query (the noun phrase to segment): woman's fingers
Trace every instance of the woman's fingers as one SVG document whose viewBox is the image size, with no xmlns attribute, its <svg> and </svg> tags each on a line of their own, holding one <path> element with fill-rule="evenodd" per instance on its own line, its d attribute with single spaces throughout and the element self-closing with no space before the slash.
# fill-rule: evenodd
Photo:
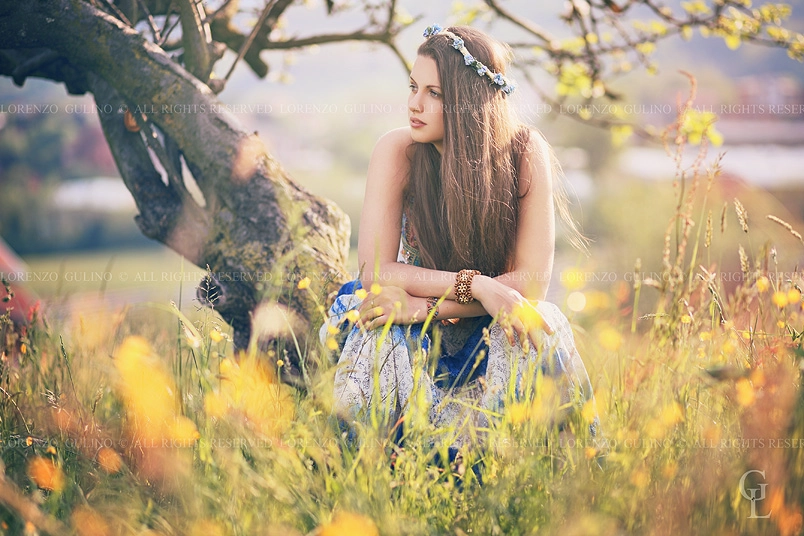
<svg viewBox="0 0 804 536">
<path fill-rule="evenodd" d="M 511 345 L 514 346 L 518 338 L 521 343 L 526 335 L 527 331 L 522 321 L 518 318 L 514 317 L 511 322 L 511 329 L 507 330 L 506 334 Z"/>
<path fill-rule="evenodd" d="M 544 319 L 537 309 L 536 305 L 530 301 L 526 300 L 518 303 L 514 308 L 514 316 L 520 320 L 526 327 L 528 332 L 535 329 L 540 329 L 549 335 L 553 334 L 553 329 Z"/>
<path fill-rule="evenodd" d="M 364 310 L 360 309 L 360 317 L 358 321 L 358 326 L 364 326 L 368 329 L 370 329 L 371 324 L 375 323 L 375 321 L 383 316 L 384 312 L 384 308 L 380 306 L 371 306 Z"/>
</svg>

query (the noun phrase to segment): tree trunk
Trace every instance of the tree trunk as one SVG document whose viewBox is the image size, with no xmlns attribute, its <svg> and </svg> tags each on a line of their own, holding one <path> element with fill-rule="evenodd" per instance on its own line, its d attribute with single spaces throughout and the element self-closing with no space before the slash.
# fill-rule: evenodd
<svg viewBox="0 0 804 536">
<path fill-rule="evenodd" d="M 27 2 L 0 0 L 0 75 L 12 76 L 18 82 L 28 76 L 40 76 L 65 83 L 70 92 L 92 91 L 98 106 L 101 124 L 121 174 L 138 207 L 137 223 L 144 234 L 170 247 L 210 273 L 197 292 L 235 329 L 235 345 L 244 348 L 252 333 L 251 317 L 260 302 L 267 299 L 279 302 L 286 310 L 285 316 L 302 348 L 313 324 L 319 322 L 322 316 L 313 295 L 324 296 L 344 280 L 349 240 L 349 219 L 335 204 L 313 195 L 293 182 L 255 135 L 244 130 L 204 83 L 195 78 L 160 49 L 131 28 L 88 3 L 76 0 L 34 0 Z M 183 183 L 188 171 L 204 195 L 201 201 L 194 200 Z M 132 133 L 123 123 L 126 110 L 131 111 L 141 130 Z M 295 290 L 295 281 L 309 276 L 313 292 Z M 155 167 L 149 151 L 157 157 L 166 177 Z"/>
</svg>

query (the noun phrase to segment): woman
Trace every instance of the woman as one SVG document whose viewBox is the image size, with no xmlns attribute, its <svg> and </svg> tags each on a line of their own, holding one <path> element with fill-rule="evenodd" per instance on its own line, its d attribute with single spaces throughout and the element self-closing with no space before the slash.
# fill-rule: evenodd
<svg viewBox="0 0 804 536">
<path fill-rule="evenodd" d="M 501 410 L 506 401 L 525 396 L 539 371 L 556 379 L 562 403 L 591 397 L 591 386 L 566 319 L 555 306 L 544 301 L 554 257 L 554 206 L 569 225 L 579 245 L 584 242 L 569 216 L 562 188 L 553 184 L 554 156 L 542 136 L 516 120 L 508 103 L 515 84 L 503 73 L 512 56 L 509 49 L 478 30 L 468 27 L 442 28 L 436 25 L 428 27 L 410 76 L 409 126 L 388 132 L 377 143 L 370 162 L 359 236 L 360 280 L 344 285 L 331 308 L 329 322 L 322 327 L 322 338 L 335 326 L 346 335 L 335 380 L 335 408 L 341 417 L 353 420 L 370 409 L 380 409 L 390 425 L 406 412 L 414 395 L 422 392 L 430 421 L 448 434 L 453 447 L 465 443 L 473 427 L 462 427 L 463 422 L 486 425 L 488 415 Z M 424 354 L 438 356 L 436 367 L 418 366 Z"/>
</svg>

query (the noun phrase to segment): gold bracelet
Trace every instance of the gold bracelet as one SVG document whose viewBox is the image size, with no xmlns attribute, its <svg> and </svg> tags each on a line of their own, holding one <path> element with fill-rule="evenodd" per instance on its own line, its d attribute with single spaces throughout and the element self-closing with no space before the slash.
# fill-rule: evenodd
<svg viewBox="0 0 804 536">
<path fill-rule="evenodd" d="M 467 269 L 463 269 L 456 274 L 455 292 L 456 302 L 460 304 L 466 304 L 471 303 L 474 299 L 471 290 L 471 284 L 474 276 L 482 274 L 480 271 Z"/>
<path fill-rule="evenodd" d="M 439 309 L 437 304 L 439 299 L 435 297 L 426 297 L 427 309 L 427 315 L 428 317 L 433 309 L 434 311 L 432 318 L 434 321 L 438 317 L 439 313 Z"/>
</svg>

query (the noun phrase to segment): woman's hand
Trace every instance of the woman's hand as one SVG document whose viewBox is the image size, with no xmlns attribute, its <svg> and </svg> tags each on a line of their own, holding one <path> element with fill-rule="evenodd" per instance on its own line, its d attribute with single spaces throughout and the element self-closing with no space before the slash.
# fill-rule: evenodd
<svg viewBox="0 0 804 536">
<path fill-rule="evenodd" d="M 486 311 L 493 317 L 497 317 L 504 328 L 510 324 L 511 329 L 505 330 L 510 343 L 514 344 L 514 331 L 523 343 L 525 338 L 529 338 L 532 344 L 538 346 L 541 331 L 551 335 L 554 331 L 544 320 L 536 307 L 537 302 L 528 300 L 519 292 L 487 276 L 478 275 L 473 278 L 471 288 L 473 297 L 481 303 Z"/>
<path fill-rule="evenodd" d="M 358 309 L 360 316 L 358 325 L 368 330 L 373 330 L 386 324 L 389 320 L 394 324 L 411 324 L 424 321 L 426 317 L 427 305 L 425 299 L 409 295 L 404 289 L 394 286 L 383 286 L 379 293 L 369 292 Z M 374 284 L 373 289 L 377 290 Z"/>
</svg>

